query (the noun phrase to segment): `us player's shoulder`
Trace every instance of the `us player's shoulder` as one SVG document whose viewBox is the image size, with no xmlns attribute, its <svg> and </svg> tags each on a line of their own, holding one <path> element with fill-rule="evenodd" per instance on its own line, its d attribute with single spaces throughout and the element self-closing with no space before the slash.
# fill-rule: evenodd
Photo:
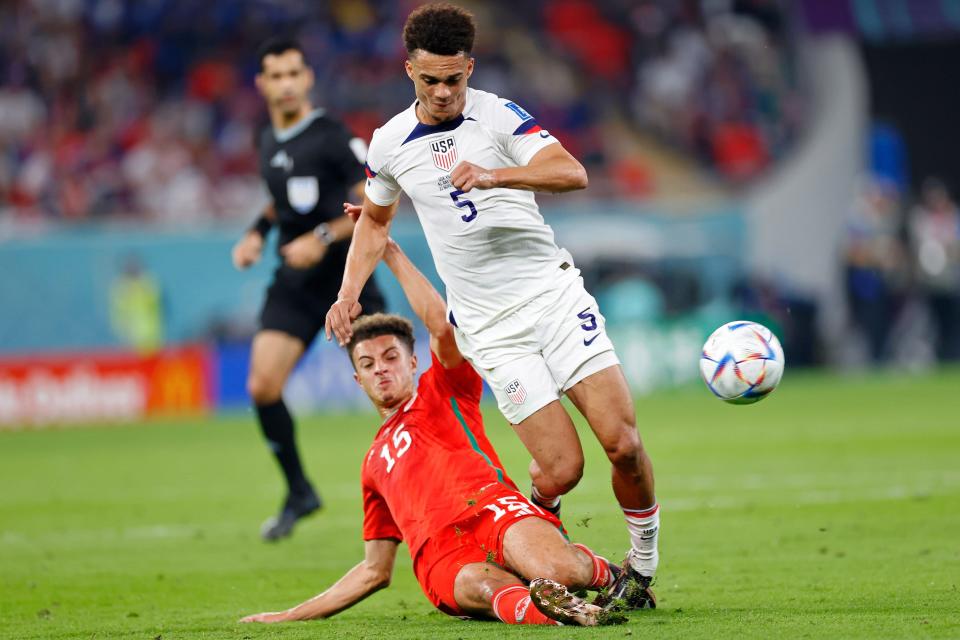
<svg viewBox="0 0 960 640">
<path fill-rule="evenodd" d="M 370 142 L 369 159 L 381 164 L 394 152 L 402 146 L 404 142 L 416 126 L 418 122 L 412 106 L 397 114 L 380 127 L 375 130 Z"/>
<path fill-rule="evenodd" d="M 492 93 L 474 89 L 468 89 L 469 93 L 468 97 L 470 106 L 465 115 L 473 118 L 484 125 L 503 132 L 512 133 L 523 123 L 533 120 L 533 116 L 511 99 L 503 98 Z"/>
<path fill-rule="evenodd" d="M 411 107 L 397 114 L 376 130 L 373 136 L 373 140 L 385 144 L 393 144 L 399 146 L 417 124 L 417 119 Z"/>
<path fill-rule="evenodd" d="M 497 95 L 493 93 L 470 87 L 467 90 L 467 108 L 464 115 L 469 116 L 476 112 L 484 112 L 492 110 L 498 106 L 502 99 Z"/>
</svg>

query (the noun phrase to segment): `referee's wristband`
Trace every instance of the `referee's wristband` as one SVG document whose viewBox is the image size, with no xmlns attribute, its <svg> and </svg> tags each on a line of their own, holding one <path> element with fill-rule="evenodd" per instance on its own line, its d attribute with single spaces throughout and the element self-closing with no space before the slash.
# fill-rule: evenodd
<svg viewBox="0 0 960 640">
<path fill-rule="evenodd" d="M 315 236 L 327 245 L 332 244 L 335 240 L 335 238 L 329 224 L 325 223 L 321 223 L 314 228 L 313 232 Z"/>
<path fill-rule="evenodd" d="M 250 228 L 248 231 L 258 233 L 261 237 L 265 237 L 272 227 L 274 222 L 265 215 L 261 215 Z"/>
</svg>

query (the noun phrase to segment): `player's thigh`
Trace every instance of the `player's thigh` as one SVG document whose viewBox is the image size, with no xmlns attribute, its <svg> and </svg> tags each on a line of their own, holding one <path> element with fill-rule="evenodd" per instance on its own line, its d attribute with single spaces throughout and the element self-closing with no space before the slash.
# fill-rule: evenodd
<svg viewBox="0 0 960 640">
<path fill-rule="evenodd" d="M 281 389 L 304 351 L 305 347 L 304 342 L 299 338 L 278 330 L 266 329 L 258 332 L 252 342 L 249 381 L 251 386 L 258 385 L 274 386 L 278 385 Z"/>
<path fill-rule="evenodd" d="M 540 577 L 556 580 L 569 586 L 587 584 L 592 574 L 592 562 L 582 553 L 562 536 L 555 522 L 535 516 L 525 518 L 511 525 L 506 531 L 503 538 L 503 557 L 508 569 L 529 580 Z"/>
<path fill-rule="evenodd" d="M 540 352 L 533 352 L 514 354 L 511 358 L 496 366 L 485 368 L 474 359 L 470 353 L 462 351 L 485 381 L 493 392 L 501 413 L 513 425 L 523 424 L 532 416 L 540 412 L 546 407 L 560 399 L 560 390 L 553 378 Z"/>
<path fill-rule="evenodd" d="M 558 300 L 552 312 L 546 315 L 538 328 L 543 342 L 544 359 L 557 384 L 584 416 L 609 455 L 620 449 L 633 450 L 637 441 L 635 412 L 632 397 L 617 356 L 605 328 L 605 321 L 593 296 L 588 293 L 579 279 L 570 284 L 564 296 Z"/>
<path fill-rule="evenodd" d="M 566 410 L 559 400 L 554 400 L 517 424 L 512 425 L 519 438 L 543 473 L 556 483 L 572 485 L 567 490 L 580 479 L 584 463 L 582 446 L 573 422 Z"/>
<path fill-rule="evenodd" d="M 622 369 L 619 364 L 612 364 L 589 375 L 576 383 L 566 391 L 566 394 L 585 418 L 610 458 L 619 457 L 632 457 L 643 447 L 636 426 L 636 416 L 633 398 Z"/>
<path fill-rule="evenodd" d="M 520 439 L 543 473 L 562 484 L 569 480 L 574 483 L 579 479 L 583 464 L 583 451 L 573 423 L 559 399 L 560 392 L 541 355 L 531 354 L 510 361 L 490 370 L 479 370 L 495 394 L 501 412 L 511 424 Z"/>
</svg>

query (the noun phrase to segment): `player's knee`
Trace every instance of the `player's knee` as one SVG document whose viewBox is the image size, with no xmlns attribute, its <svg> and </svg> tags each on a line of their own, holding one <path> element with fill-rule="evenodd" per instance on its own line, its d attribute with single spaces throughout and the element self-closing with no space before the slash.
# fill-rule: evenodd
<svg viewBox="0 0 960 640">
<path fill-rule="evenodd" d="M 251 373 L 247 381 L 247 390 L 252 402 L 256 405 L 266 405 L 276 402 L 280 399 L 282 392 L 282 387 L 268 377 L 259 374 Z"/>
<path fill-rule="evenodd" d="M 583 461 L 578 463 L 571 463 L 553 468 L 548 475 L 549 480 L 555 489 L 556 495 L 563 495 L 574 489 L 581 479 L 583 474 Z"/>
<path fill-rule="evenodd" d="M 530 468 L 530 473 L 538 489 L 545 495 L 563 495 L 571 490 L 577 485 L 583 474 L 584 462 L 582 455 L 575 457 L 564 456 L 541 462 L 531 459 Z"/>
<path fill-rule="evenodd" d="M 636 429 L 632 424 L 624 424 L 615 438 L 604 444 L 604 448 L 610 462 L 616 467 L 625 471 L 635 471 L 640 473 L 643 450 L 641 441 Z"/>
</svg>

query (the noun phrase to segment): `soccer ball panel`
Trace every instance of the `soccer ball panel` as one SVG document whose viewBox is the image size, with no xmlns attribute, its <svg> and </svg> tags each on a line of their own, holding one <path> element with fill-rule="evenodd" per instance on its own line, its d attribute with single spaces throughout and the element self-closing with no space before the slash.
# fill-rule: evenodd
<svg viewBox="0 0 960 640">
<path fill-rule="evenodd" d="M 764 379 L 756 384 L 754 391 L 758 392 L 767 393 L 771 391 L 778 385 L 783 373 L 783 359 L 778 360 L 765 360 L 765 366 Z"/>
<path fill-rule="evenodd" d="M 700 365 L 701 374 L 709 389 L 720 398 L 733 404 L 749 404 L 762 399 L 776 387 L 782 377 L 784 360 L 783 351 L 775 335 L 767 328 L 757 323 L 746 321 L 736 321 L 724 325 L 711 334 L 704 345 Z"/>
</svg>

